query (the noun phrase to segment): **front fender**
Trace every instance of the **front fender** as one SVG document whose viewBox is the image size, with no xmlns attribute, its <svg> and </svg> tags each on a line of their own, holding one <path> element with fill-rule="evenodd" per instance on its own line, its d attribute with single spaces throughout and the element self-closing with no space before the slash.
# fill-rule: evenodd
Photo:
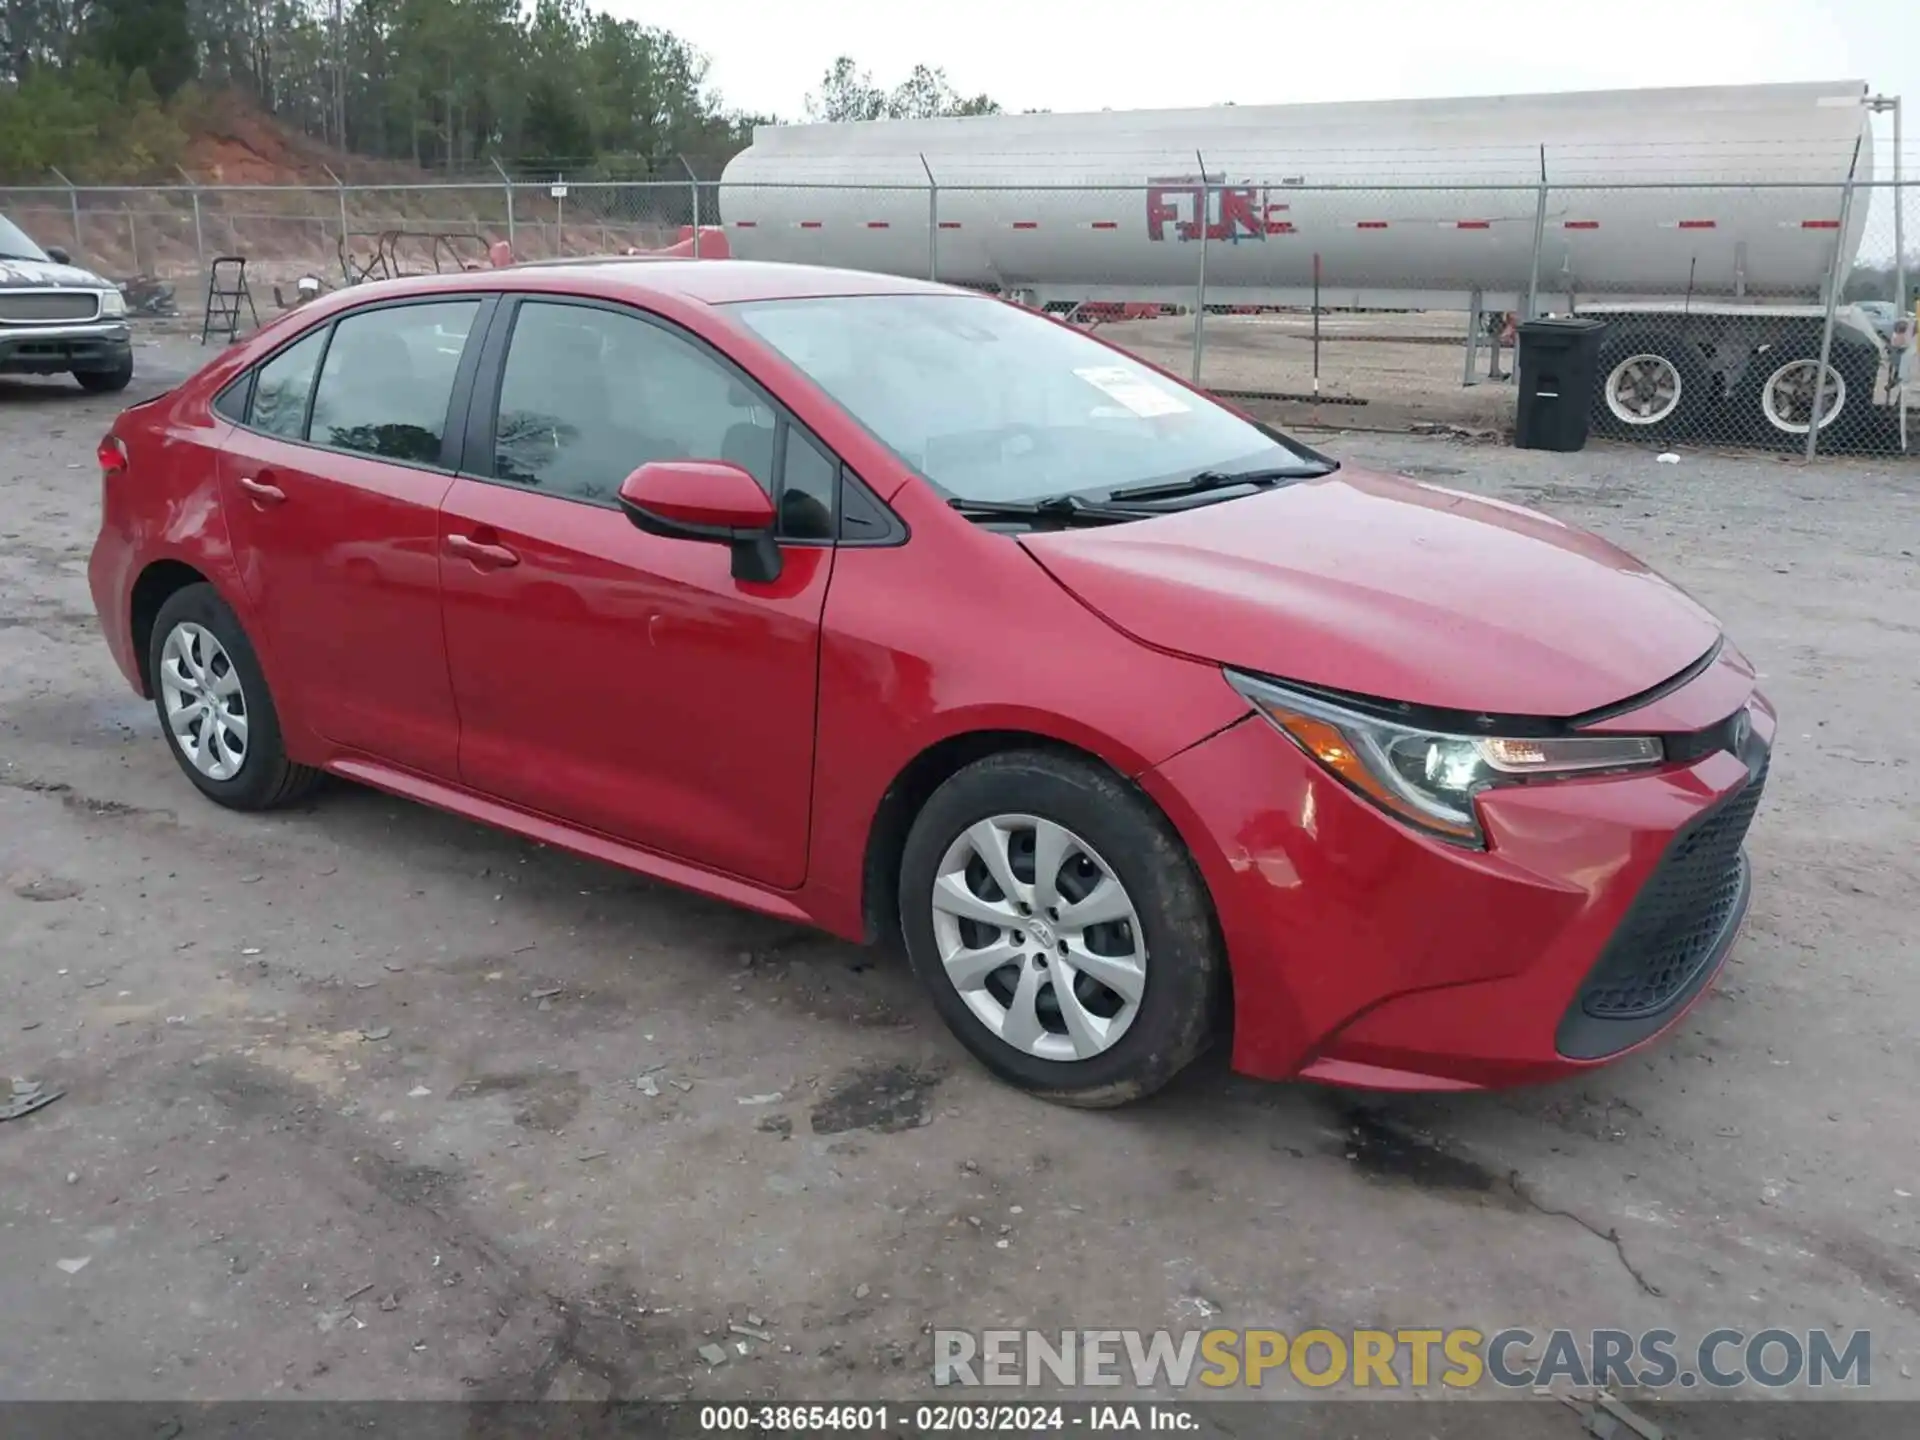
<svg viewBox="0 0 1920 1440">
<path fill-rule="evenodd" d="M 836 563 L 821 651 L 812 830 L 808 873 L 809 907 L 824 927 L 852 939 L 864 935 L 863 897 L 868 840 L 888 792 L 921 755 L 957 737 L 986 732 L 1015 733 L 1076 748 L 1132 778 L 1247 714 L 1247 705 L 1225 682 L 1216 666 L 1140 646 L 1077 603 L 1013 546 L 1006 546 L 1007 563 L 946 599 L 928 595 L 926 561 L 909 547 L 843 551 Z"/>
</svg>

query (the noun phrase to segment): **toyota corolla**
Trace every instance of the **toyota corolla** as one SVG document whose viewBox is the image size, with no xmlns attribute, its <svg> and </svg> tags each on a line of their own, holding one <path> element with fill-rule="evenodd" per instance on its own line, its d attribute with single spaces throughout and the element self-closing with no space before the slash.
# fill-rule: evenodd
<svg viewBox="0 0 1920 1440">
<path fill-rule="evenodd" d="M 152 699 L 184 777 L 215 803 L 250 811 L 289 801 L 327 772 L 856 941 L 899 943 L 953 1034 L 1001 1078 L 1069 1104 L 1114 1105 L 1158 1089 L 1220 1036 L 1241 1072 L 1385 1089 L 1476 1088 L 1553 1078 L 1620 1056 L 1673 1025 L 1714 979 L 1747 910 L 1745 837 L 1764 786 L 1775 721 L 1747 660 L 1685 592 L 1595 536 L 1518 507 L 1343 466 L 1080 331 L 990 297 L 887 276 L 739 262 L 622 261 L 504 269 L 359 286 L 284 315 L 171 393 L 125 412 L 99 447 L 105 504 L 90 579 L 108 645 L 131 686 Z"/>
</svg>

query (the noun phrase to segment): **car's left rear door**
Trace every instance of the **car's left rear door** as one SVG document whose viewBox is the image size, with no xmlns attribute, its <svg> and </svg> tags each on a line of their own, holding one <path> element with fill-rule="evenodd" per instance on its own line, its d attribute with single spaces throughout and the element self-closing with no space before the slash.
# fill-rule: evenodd
<svg viewBox="0 0 1920 1440">
<path fill-rule="evenodd" d="M 727 360 L 688 333 L 635 308 L 541 296 L 502 300 L 475 379 L 463 470 L 443 500 L 441 534 L 445 635 L 461 725 L 460 776 L 473 789 L 694 863 L 781 887 L 804 879 L 812 792 L 820 624 L 833 562 L 835 462 Z M 767 584 L 734 579 L 728 546 L 659 537 L 635 529 L 616 503 L 620 483 L 646 460 L 723 459 L 742 465 L 776 496 L 783 515 L 781 576 Z"/>
<path fill-rule="evenodd" d="M 331 743 L 441 778 L 456 779 L 458 730 L 440 613 L 439 505 L 452 481 L 460 437 L 451 419 L 474 361 L 465 356 L 470 335 L 475 349 L 494 300 L 477 296 L 392 302 L 349 311 L 269 357 L 252 377 L 250 404 L 219 456 L 222 504 L 253 618 L 278 669 L 272 680 L 290 715 Z"/>
</svg>

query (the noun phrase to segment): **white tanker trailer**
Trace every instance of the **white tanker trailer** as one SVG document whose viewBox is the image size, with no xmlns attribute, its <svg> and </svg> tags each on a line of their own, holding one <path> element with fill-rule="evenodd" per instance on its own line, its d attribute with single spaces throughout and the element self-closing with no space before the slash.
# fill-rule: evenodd
<svg viewBox="0 0 1920 1440">
<path fill-rule="evenodd" d="M 732 255 L 857 268 L 985 288 L 1058 311 L 1118 301 L 1192 305 L 1204 270 L 1207 307 L 1274 306 L 1576 313 L 1610 318 L 1593 416 L 1612 434 L 1682 435 L 1725 406 L 1777 437 L 1806 433 L 1829 275 L 1847 276 L 1867 222 L 1867 191 L 1846 204 L 1846 178 L 1873 179 L 1872 135 L 1863 82 L 1838 82 L 1500 97 L 764 126 L 725 169 L 717 194 Z M 1892 372 L 1887 347 L 1867 317 L 1842 306 L 1836 328 L 1825 427 L 1853 429 L 1883 398 Z"/>
</svg>

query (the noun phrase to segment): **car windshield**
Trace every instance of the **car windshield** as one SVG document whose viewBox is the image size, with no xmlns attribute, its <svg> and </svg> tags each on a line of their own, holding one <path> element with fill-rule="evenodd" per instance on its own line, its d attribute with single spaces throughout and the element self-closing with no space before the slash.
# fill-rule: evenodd
<svg viewBox="0 0 1920 1440">
<path fill-rule="evenodd" d="M 752 330 L 805 373 L 904 461 L 953 498 L 985 502 L 1020 501 L 1071 493 L 1093 495 L 1205 473 L 1321 467 L 1316 458 L 1288 447 L 1225 408 L 1069 328 L 988 296 L 905 294 L 756 301 L 730 307 Z"/>
<path fill-rule="evenodd" d="M 0 216 L 0 259 L 10 259 L 46 262 L 50 258 L 34 241 L 4 216 Z"/>
</svg>

